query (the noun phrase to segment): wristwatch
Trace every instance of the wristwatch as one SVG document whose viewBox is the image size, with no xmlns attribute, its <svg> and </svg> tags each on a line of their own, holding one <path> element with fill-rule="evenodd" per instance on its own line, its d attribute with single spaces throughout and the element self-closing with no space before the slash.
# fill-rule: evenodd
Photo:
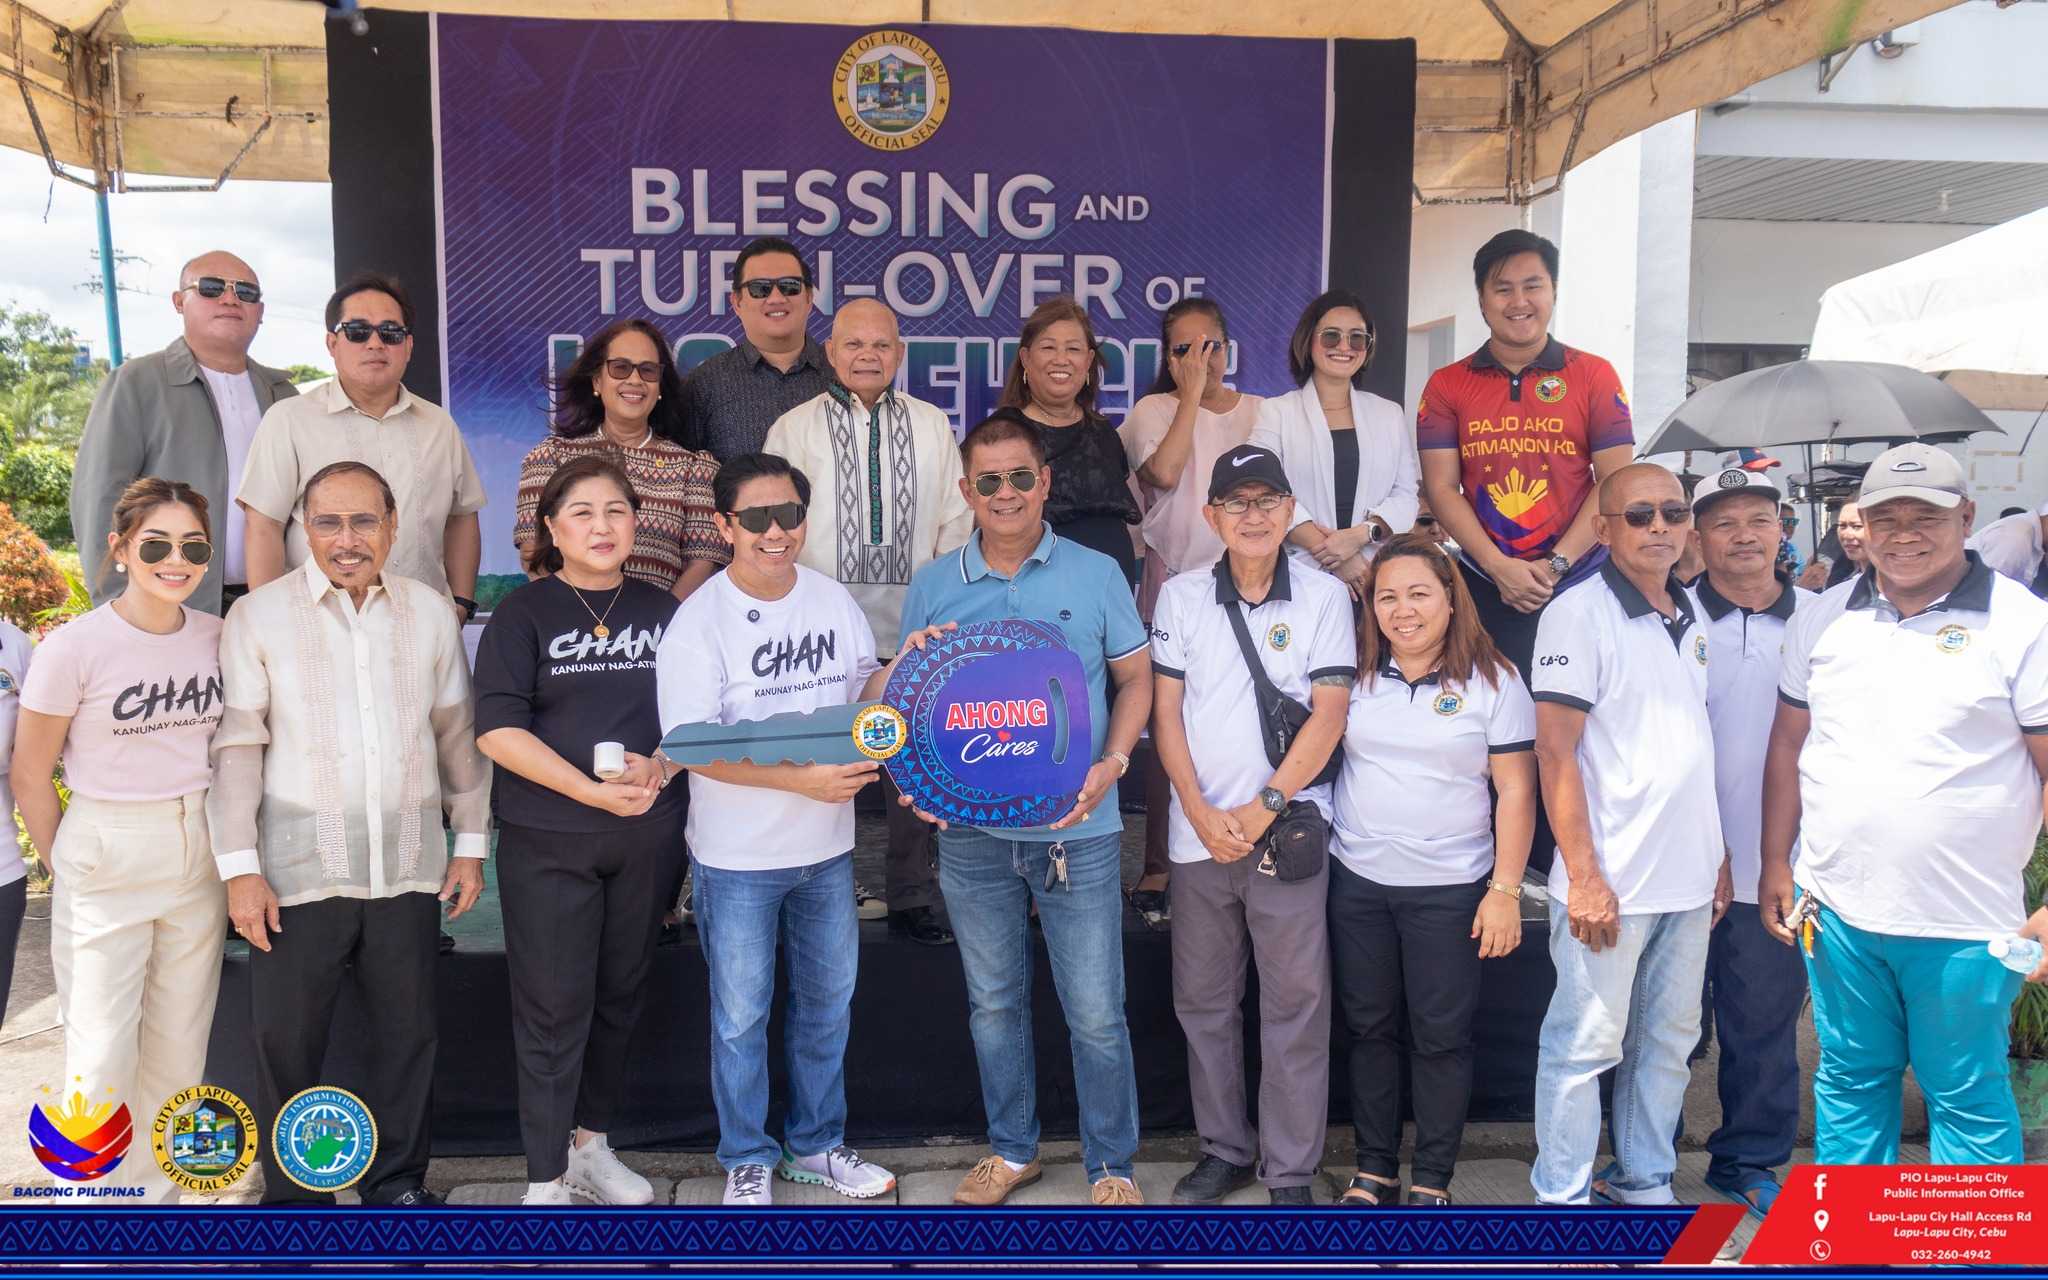
<svg viewBox="0 0 2048 1280">
<path fill-rule="evenodd" d="M 1119 764 L 1119 780 L 1127 775 L 1131 762 L 1128 756 L 1121 752 L 1111 749 L 1104 752 L 1103 760 L 1113 759 Z"/>
<path fill-rule="evenodd" d="M 1561 580 L 1571 568 L 1572 562 L 1569 558 L 1561 554 L 1552 554 L 1549 558 L 1547 564 L 1556 579 Z"/>
<path fill-rule="evenodd" d="M 1489 878 L 1486 883 L 1486 888 L 1506 895 L 1512 899 L 1519 900 L 1523 892 L 1523 886 L 1519 884 L 1508 884 Z"/>
<path fill-rule="evenodd" d="M 463 610 L 465 623 L 473 621 L 479 609 L 476 601 L 460 596 L 452 596 L 453 602 Z"/>
<path fill-rule="evenodd" d="M 1286 797 L 1276 788 L 1268 786 L 1261 789 L 1258 793 L 1258 798 L 1263 807 L 1276 814 L 1284 812 L 1287 805 Z"/>
</svg>

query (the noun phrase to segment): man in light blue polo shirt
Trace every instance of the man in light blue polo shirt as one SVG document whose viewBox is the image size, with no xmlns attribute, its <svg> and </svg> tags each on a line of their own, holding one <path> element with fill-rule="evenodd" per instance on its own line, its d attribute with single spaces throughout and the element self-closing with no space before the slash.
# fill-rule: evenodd
<svg viewBox="0 0 2048 1280">
<path fill-rule="evenodd" d="M 975 532 L 962 548 L 929 561 L 912 576 L 901 619 L 906 637 L 928 626 L 1012 618 L 1041 620 L 1059 627 L 1087 673 L 1095 761 L 1073 810 L 1049 827 L 1007 830 L 948 828 L 940 833 L 940 884 L 961 950 L 971 1007 L 971 1021 L 993 1151 L 967 1174 L 954 1195 L 957 1203 L 989 1207 L 1039 1177 L 1028 908 L 1035 901 L 1072 1043 L 1083 1153 L 1095 1205 L 1142 1204 L 1132 1175 L 1138 1135 L 1135 1075 L 1125 1014 L 1121 930 L 1120 820 L 1116 788 L 1151 710 L 1150 644 L 1122 572 L 1111 558 L 1055 536 L 1041 518 L 1051 478 L 1035 427 L 1014 411 L 1000 411 L 968 432 L 962 445 L 964 494 L 975 514 Z"/>
</svg>

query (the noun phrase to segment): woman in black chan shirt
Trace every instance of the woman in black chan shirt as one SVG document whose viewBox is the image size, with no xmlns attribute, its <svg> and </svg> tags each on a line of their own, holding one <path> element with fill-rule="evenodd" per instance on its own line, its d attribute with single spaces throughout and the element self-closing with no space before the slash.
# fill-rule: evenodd
<svg viewBox="0 0 2048 1280">
<path fill-rule="evenodd" d="M 664 791 L 664 769 L 652 757 L 659 746 L 654 655 L 677 604 L 670 594 L 622 573 L 633 546 L 638 500 L 625 474 L 608 459 L 590 455 L 557 468 L 540 495 L 529 570 L 544 575 L 516 589 L 497 607 L 479 642 L 475 668 L 477 745 L 496 763 L 492 805 L 499 829 L 497 860 L 509 965 L 521 1126 L 530 1179 L 524 1205 L 569 1205 L 572 1190 L 608 1204 L 647 1204 L 653 1188 L 612 1154 L 605 1134 L 620 1104 L 627 1047 L 650 962 L 660 911 L 657 885 L 662 857 L 682 843 L 682 789 Z M 623 744 L 623 773 L 607 782 L 593 775 L 594 749 L 599 743 Z"/>
</svg>

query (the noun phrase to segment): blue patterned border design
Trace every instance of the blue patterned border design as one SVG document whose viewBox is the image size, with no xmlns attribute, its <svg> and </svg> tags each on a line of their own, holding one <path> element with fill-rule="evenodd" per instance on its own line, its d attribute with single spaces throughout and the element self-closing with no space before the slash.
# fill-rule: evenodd
<svg viewBox="0 0 2048 1280">
<path fill-rule="evenodd" d="M 1236 1264 L 1454 1261 L 1655 1263 L 1664 1256 L 1693 1214 L 1690 1207 L 1626 1209 L 1271 1210 L 911 1209 L 842 1210 L 582 1209 L 537 1213 L 515 1208 L 418 1210 L 165 1208 L 113 1210 L 21 1207 L 0 1215 L 0 1267 L 73 1263 L 290 1264 L 564 1261 L 574 1263 L 862 1262 L 1055 1261 L 1074 1263 Z"/>
</svg>

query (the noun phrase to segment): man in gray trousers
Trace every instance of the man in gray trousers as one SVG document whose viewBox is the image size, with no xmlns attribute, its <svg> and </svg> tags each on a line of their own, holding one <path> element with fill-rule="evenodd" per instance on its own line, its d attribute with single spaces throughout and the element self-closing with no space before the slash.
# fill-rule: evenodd
<svg viewBox="0 0 2048 1280">
<path fill-rule="evenodd" d="M 116 499 L 131 481 L 151 475 L 192 485 L 205 496 L 216 521 L 215 544 L 224 554 L 223 572 L 208 574 L 188 603 L 216 615 L 246 591 L 241 509 L 232 500 L 257 424 L 273 402 L 297 393 L 286 374 L 251 361 L 247 354 L 263 318 L 262 289 L 252 268 L 232 254 L 214 250 L 184 264 L 171 302 L 183 321 L 184 334 L 162 351 L 125 361 L 102 385 L 91 408 L 76 459 L 70 507 L 72 523 L 95 605 L 120 592 L 116 580 L 98 571 Z"/>
</svg>

